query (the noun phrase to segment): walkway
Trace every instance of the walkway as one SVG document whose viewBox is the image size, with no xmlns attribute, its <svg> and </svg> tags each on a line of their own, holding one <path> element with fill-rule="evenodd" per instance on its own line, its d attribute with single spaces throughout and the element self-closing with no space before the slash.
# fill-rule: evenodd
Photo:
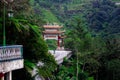
<svg viewBox="0 0 120 80">
<path fill-rule="evenodd" d="M 120 5 L 120 2 L 117 2 L 114 4 L 119 5 Z"/>
<path fill-rule="evenodd" d="M 54 56 L 56 61 L 57 61 L 57 64 L 61 64 L 66 56 L 67 59 L 71 57 L 72 53 L 72 51 L 59 50 L 54 50 L 56 51 L 52 50 L 49 50 L 50 53 Z"/>
</svg>

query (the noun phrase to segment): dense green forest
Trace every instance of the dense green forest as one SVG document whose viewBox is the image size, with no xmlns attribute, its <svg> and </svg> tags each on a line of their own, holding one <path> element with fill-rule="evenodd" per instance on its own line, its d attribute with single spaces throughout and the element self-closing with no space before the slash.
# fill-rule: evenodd
<svg viewBox="0 0 120 80">
<path fill-rule="evenodd" d="M 49 78 L 52 80 L 119 80 L 120 78 L 120 6 L 114 4 L 117 2 L 120 2 L 119 0 L 18 0 L 14 0 L 14 2 L 9 4 L 5 4 L 1 0 L 0 5 L 0 43 L 2 46 L 3 42 L 3 26 L 4 26 L 3 22 L 5 21 L 6 33 L 6 44 L 9 45 L 20 44 L 24 46 L 23 49 L 24 54 L 23 54 L 25 61 L 24 63 L 25 65 L 24 69 L 18 70 L 13 72 L 13 80 L 19 80 L 17 79 L 26 80 L 33 80 L 34 76 L 31 76 L 31 72 L 35 66 L 38 70 L 38 74 L 42 76 L 47 79 Z M 51 41 L 45 42 L 42 37 L 42 26 L 47 23 L 56 23 L 63 24 L 66 31 L 65 35 L 67 36 L 65 40 L 64 41 L 65 45 L 64 43 L 65 48 L 69 48 L 73 53 L 72 57 L 69 60 L 65 59 L 63 64 L 61 66 L 57 66 L 57 65 L 53 57 L 53 56 L 48 53 L 48 46 L 52 48 L 53 49 L 55 49 L 55 43 Z M 14 17 L 11 18 L 7 16 L 7 12 L 10 8 L 11 5 L 14 12 Z M 36 64 L 39 60 L 40 61 L 44 63 L 46 65 L 43 67 L 37 67 Z M 49 43 L 53 43 L 50 46 Z M 5 15 L 5 19 L 4 21 L 4 17 Z"/>
</svg>

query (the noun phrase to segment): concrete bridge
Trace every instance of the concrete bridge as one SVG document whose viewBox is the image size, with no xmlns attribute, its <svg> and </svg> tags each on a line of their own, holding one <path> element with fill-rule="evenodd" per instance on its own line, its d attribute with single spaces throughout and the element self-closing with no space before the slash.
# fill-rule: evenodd
<svg viewBox="0 0 120 80">
<path fill-rule="evenodd" d="M 120 2 L 117 2 L 114 4 L 119 5 L 120 5 Z"/>
<path fill-rule="evenodd" d="M 68 58 L 67 59 L 71 57 L 72 53 L 72 51 L 60 50 L 49 50 L 49 53 L 53 55 L 54 56 L 57 63 L 59 65 L 63 63 L 64 58 Z M 39 75 L 38 74 L 35 78 L 35 80 L 46 80 L 44 78 Z M 32 74 L 33 75 L 35 75 L 37 72 L 37 68 L 34 68 Z M 42 62 L 38 62 L 37 66 L 38 64 L 39 66 L 42 65 Z"/>
<path fill-rule="evenodd" d="M 23 56 L 22 45 L 14 45 L 10 46 L 1 46 L 0 49 L 0 80 L 4 80 L 4 79 L 8 80 L 12 80 L 12 71 L 15 70 L 23 68 L 24 66 Z"/>
<path fill-rule="evenodd" d="M 72 53 L 72 51 L 60 50 L 49 50 L 50 53 L 54 56 L 57 63 L 57 64 L 61 64 L 63 62 L 64 58 L 68 58 L 67 59 L 71 57 Z"/>
</svg>

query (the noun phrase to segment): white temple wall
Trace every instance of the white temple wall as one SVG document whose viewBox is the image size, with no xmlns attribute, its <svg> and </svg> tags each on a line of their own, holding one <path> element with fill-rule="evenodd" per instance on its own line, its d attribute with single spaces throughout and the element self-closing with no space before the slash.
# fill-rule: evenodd
<svg viewBox="0 0 120 80">
<path fill-rule="evenodd" d="M 58 40 L 58 35 L 44 35 L 44 39 L 46 40 L 49 39 L 53 39 Z"/>
</svg>

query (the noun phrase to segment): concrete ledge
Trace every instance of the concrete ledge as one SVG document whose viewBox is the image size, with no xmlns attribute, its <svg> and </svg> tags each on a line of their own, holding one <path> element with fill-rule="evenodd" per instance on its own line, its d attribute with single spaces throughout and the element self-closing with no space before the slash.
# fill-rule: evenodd
<svg viewBox="0 0 120 80">
<path fill-rule="evenodd" d="M 24 60 L 23 59 L 19 59 L 17 60 L 13 60 L 4 62 L 0 62 L 0 73 L 4 73 L 14 70 L 20 69 L 24 67 Z"/>
<path fill-rule="evenodd" d="M 50 53 L 54 56 L 57 63 L 57 64 L 61 64 L 62 63 L 64 58 L 66 57 L 67 59 L 71 57 L 72 53 L 72 51 L 59 50 L 54 50 L 56 51 L 53 50 L 49 50 Z"/>
</svg>

